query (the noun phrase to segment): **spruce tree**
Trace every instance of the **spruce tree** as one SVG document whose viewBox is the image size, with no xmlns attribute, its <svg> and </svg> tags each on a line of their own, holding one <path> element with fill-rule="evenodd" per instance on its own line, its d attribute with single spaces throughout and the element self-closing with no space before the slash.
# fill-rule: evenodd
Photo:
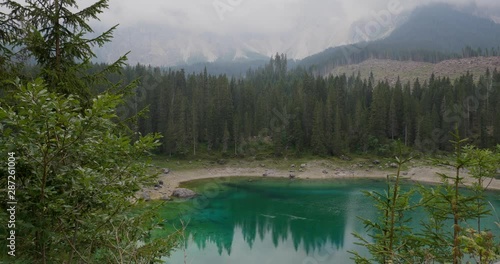
<svg viewBox="0 0 500 264">
<path fill-rule="evenodd" d="M 113 26 L 108 30 L 94 37 L 88 37 L 95 33 L 93 29 L 89 24 L 90 20 L 98 20 L 98 15 L 108 8 L 108 0 L 100 0 L 85 8 L 80 8 L 76 0 L 62 0 L 44 1 L 30 0 L 22 1 L 6 0 L 0 3 L 0 7 L 10 11 L 3 20 L 8 20 L 13 25 L 17 25 L 15 34 L 9 34 L 9 40 L 8 44 L 19 49 L 26 55 L 34 58 L 41 69 L 41 74 L 50 89 L 68 94 L 72 93 L 80 95 L 88 101 L 92 92 L 91 88 L 97 84 L 106 81 L 105 74 L 118 71 L 123 65 L 126 57 L 122 57 L 101 71 L 92 75 L 87 74 L 91 59 L 95 57 L 94 48 L 101 47 L 111 40 L 113 32 L 117 26 Z"/>
</svg>

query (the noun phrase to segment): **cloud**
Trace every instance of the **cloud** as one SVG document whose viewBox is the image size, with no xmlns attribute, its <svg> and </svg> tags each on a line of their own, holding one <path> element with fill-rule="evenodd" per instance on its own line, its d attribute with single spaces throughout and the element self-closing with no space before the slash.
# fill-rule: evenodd
<svg viewBox="0 0 500 264">
<path fill-rule="evenodd" d="M 109 7 L 100 17 L 99 27 L 121 24 L 115 35 L 129 36 L 129 45 L 143 45 L 136 41 L 138 34 L 131 34 L 135 31 L 143 32 L 145 37 L 149 39 L 146 44 L 171 53 L 180 46 L 183 50 L 205 49 L 209 46 L 213 46 L 211 53 L 217 47 L 224 49 L 235 46 L 252 50 L 268 55 L 284 51 L 294 58 L 301 58 L 329 47 L 349 42 L 353 23 L 366 23 L 373 20 L 373 14 L 388 10 L 390 5 L 396 3 L 406 13 L 418 6 L 433 3 L 449 3 L 461 9 L 472 10 L 483 16 L 500 18 L 500 0 L 385 0 L 220 0 L 110 0 Z M 96 0 L 80 0 L 82 6 L 88 5 Z"/>
</svg>

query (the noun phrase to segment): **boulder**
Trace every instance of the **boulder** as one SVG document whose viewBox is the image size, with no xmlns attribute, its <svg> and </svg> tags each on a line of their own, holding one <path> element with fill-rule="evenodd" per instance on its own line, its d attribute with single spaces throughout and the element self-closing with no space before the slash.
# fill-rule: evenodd
<svg viewBox="0 0 500 264">
<path fill-rule="evenodd" d="M 294 179 L 296 177 L 295 174 L 289 174 L 289 178 L 292 179 Z"/>
<path fill-rule="evenodd" d="M 147 192 L 143 192 L 142 195 L 142 199 L 144 199 L 146 201 L 150 201 L 151 199 L 150 194 Z"/>
<path fill-rule="evenodd" d="M 302 164 L 301 163 L 300 168 L 304 169 L 306 166 L 306 164 Z"/>
<path fill-rule="evenodd" d="M 374 160 L 373 163 L 375 165 L 379 165 L 380 163 L 380 161 L 378 160 Z"/>
<path fill-rule="evenodd" d="M 163 170 L 163 174 L 169 174 L 170 170 L 168 168 L 164 168 Z"/>
<path fill-rule="evenodd" d="M 292 163 L 291 168 L 295 168 L 296 166 L 297 165 L 293 164 Z"/>
<path fill-rule="evenodd" d="M 197 195 L 194 191 L 184 188 L 178 188 L 173 191 L 172 196 L 180 198 L 189 198 L 193 197 Z"/>
</svg>

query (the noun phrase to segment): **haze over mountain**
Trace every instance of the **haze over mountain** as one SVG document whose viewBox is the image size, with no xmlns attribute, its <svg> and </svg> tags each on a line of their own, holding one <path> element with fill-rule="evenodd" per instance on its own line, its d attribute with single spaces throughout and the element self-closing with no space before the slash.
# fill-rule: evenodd
<svg viewBox="0 0 500 264">
<path fill-rule="evenodd" d="M 384 59 L 406 61 L 417 61 L 435 63 L 449 59 L 464 57 L 486 55 L 500 56 L 500 24 L 495 23 L 491 18 L 458 10 L 448 5 L 438 4 L 418 8 L 405 18 L 398 22 L 401 23 L 389 33 L 385 33 L 385 36 L 373 41 L 363 42 L 331 48 L 303 59 L 298 64 L 306 68 L 314 67 L 315 72 L 322 75 L 330 73 L 336 67 L 348 64 L 357 64 L 369 59 Z"/>
<path fill-rule="evenodd" d="M 111 15 L 104 16 L 100 28 L 121 22 L 112 43 L 97 51 L 100 61 L 110 61 L 130 50 L 129 60 L 131 64 L 140 63 L 161 66 L 169 66 L 191 64 L 203 62 L 245 62 L 268 61 L 269 57 L 277 53 L 285 53 L 289 59 L 302 59 L 331 47 L 367 40 L 386 39 L 396 38 L 401 40 L 405 38 L 410 39 L 404 34 L 425 35 L 425 25 L 435 25 L 435 21 L 420 21 L 413 19 L 416 15 L 411 13 L 415 8 L 429 3 L 448 2 L 456 9 L 464 11 L 469 15 L 460 21 L 456 16 L 460 11 L 443 8 L 430 8 L 433 13 L 439 16 L 443 11 L 442 20 L 453 19 L 434 30 L 439 32 L 448 26 L 465 25 L 473 20 L 484 26 L 477 30 L 484 35 L 485 22 L 498 21 L 500 16 L 500 3 L 493 0 L 466 0 L 444 1 L 430 0 L 417 3 L 409 0 L 393 1 L 372 1 L 368 3 L 361 1 L 322 1 L 312 4 L 303 0 L 286 1 L 282 0 L 273 0 L 266 2 L 264 10 L 258 1 L 228 1 L 222 0 L 208 1 L 195 0 L 188 3 L 166 3 L 153 0 L 139 4 L 133 1 L 121 1 L 115 0 L 110 3 Z M 381 27 L 373 34 L 365 30 L 375 23 Z M 471 26 L 454 33 L 461 34 L 475 27 Z M 386 13 L 390 15 L 388 22 L 380 22 Z M 475 35 L 468 34 L 463 37 L 477 39 Z M 420 31 L 411 28 L 407 22 L 414 27 Z M 414 45 L 424 43 L 425 39 Z M 363 35 L 355 34 L 361 31 Z M 461 41 L 455 45 L 461 46 Z"/>
</svg>

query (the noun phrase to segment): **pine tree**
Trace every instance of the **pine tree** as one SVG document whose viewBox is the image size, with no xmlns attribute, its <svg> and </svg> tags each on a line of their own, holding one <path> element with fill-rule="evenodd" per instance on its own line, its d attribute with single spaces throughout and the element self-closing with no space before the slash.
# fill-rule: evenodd
<svg viewBox="0 0 500 264">
<path fill-rule="evenodd" d="M 27 55 L 34 57 L 41 69 L 41 74 L 50 89 L 55 89 L 60 92 L 79 94 L 88 100 L 91 93 L 90 89 L 98 83 L 106 81 L 105 74 L 118 71 L 124 64 L 126 57 L 121 57 L 114 63 L 102 71 L 92 75 L 87 74 L 90 64 L 90 60 L 95 57 L 93 48 L 102 46 L 111 40 L 113 31 L 118 27 L 115 26 L 93 38 L 87 37 L 94 32 L 88 21 L 95 19 L 108 7 L 109 0 L 100 0 L 85 8 L 80 8 L 75 0 L 65 0 L 43 1 L 28 0 L 23 3 L 11 0 L 4 0 L 0 6 L 10 11 L 6 19 L 19 26 L 16 34 L 10 34 L 10 44 L 21 49 Z"/>
</svg>

